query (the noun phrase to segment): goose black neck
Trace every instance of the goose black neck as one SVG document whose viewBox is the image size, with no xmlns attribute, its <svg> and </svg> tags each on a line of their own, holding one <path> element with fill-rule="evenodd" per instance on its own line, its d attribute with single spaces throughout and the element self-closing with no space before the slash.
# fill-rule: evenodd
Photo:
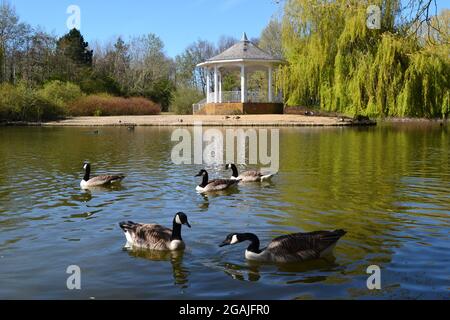
<svg viewBox="0 0 450 320">
<path fill-rule="evenodd" d="M 85 174 L 83 180 L 85 181 L 89 181 L 90 177 L 90 170 L 91 170 L 89 165 L 88 165 L 85 170 Z"/>
<path fill-rule="evenodd" d="M 180 224 L 176 223 L 175 218 L 173 222 L 173 227 L 172 232 L 171 241 L 175 240 L 179 240 L 182 241 L 181 232 L 181 230 L 182 226 Z"/>
<path fill-rule="evenodd" d="M 231 164 L 231 168 L 233 173 L 232 176 L 236 178 L 238 178 L 239 174 L 236 166 L 237 165 Z"/>
<path fill-rule="evenodd" d="M 246 233 L 241 235 L 241 237 L 245 240 L 251 242 L 247 250 L 248 251 L 259 254 L 260 253 L 261 253 L 260 247 L 260 243 L 259 239 L 255 234 L 250 233 Z"/>
<path fill-rule="evenodd" d="M 206 171 L 203 175 L 202 182 L 203 183 L 199 186 L 203 188 L 207 186 L 209 181 L 209 177 L 207 172 Z"/>
</svg>

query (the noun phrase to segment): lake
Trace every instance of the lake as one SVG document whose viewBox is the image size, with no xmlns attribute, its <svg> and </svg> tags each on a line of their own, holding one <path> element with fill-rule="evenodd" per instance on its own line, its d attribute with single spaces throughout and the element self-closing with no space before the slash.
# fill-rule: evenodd
<svg viewBox="0 0 450 320">
<path fill-rule="evenodd" d="M 200 180 L 194 177 L 202 165 L 175 165 L 171 160 L 173 128 L 138 127 L 133 132 L 123 128 L 100 128 L 96 135 L 93 128 L 2 127 L 0 134 L 0 299 L 432 299 L 448 299 L 450 286 L 449 216 L 450 212 L 450 140 L 447 126 L 416 124 L 384 124 L 368 128 L 280 128 L 280 167 L 278 175 L 269 183 L 245 185 L 224 194 L 199 195 L 194 189 Z M 244 258 L 245 244 L 222 248 L 217 247 L 230 232 L 252 232 L 258 235 L 263 246 L 276 236 L 289 233 L 342 229 L 349 233 L 338 242 L 334 258 L 287 265 L 247 263 Z M 178 210 L 188 215 L 192 228 L 182 230 L 187 249 L 179 254 L 124 250 L 125 238 L 118 225 L 119 221 L 154 222 L 169 226 Z M 120 187 L 85 192 L 79 188 L 84 160 L 90 160 L 94 174 L 122 172 L 128 175 Z M 67 270 L 72 264 L 81 268 L 81 290 L 67 290 Z M 381 290 L 368 290 L 366 283 L 368 278 L 367 267 L 378 265 L 381 271 Z M 207 166 L 212 177 L 227 177 L 231 174 L 222 166 Z"/>
</svg>

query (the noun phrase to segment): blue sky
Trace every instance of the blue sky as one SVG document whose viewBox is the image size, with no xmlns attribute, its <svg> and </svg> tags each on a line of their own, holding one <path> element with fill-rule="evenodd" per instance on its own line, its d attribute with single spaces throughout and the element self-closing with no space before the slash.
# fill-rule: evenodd
<svg viewBox="0 0 450 320">
<path fill-rule="evenodd" d="M 172 57 L 180 53 L 191 43 L 200 38 L 216 42 L 220 36 L 225 34 L 239 38 L 245 30 L 249 37 L 258 37 L 273 15 L 280 12 L 280 6 L 276 4 L 274 0 L 123 0 L 43 0 L 36 1 L 24 0 L 9 0 L 15 7 L 22 20 L 34 26 L 41 26 L 47 31 L 61 35 L 67 32 L 66 21 L 69 16 L 66 12 L 68 6 L 72 4 L 80 6 L 81 12 L 81 31 L 87 41 L 92 42 L 98 40 L 102 42 L 110 40 L 119 35 L 127 36 L 144 34 L 152 32 L 158 35 L 164 41 L 167 54 Z"/>
<path fill-rule="evenodd" d="M 262 30 L 273 16 L 279 16 L 282 11 L 281 5 L 277 5 L 275 0 L 41 0 L 37 1 L 23 0 L 9 0 L 15 7 L 22 20 L 34 26 L 41 26 L 47 31 L 61 35 L 67 32 L 66 22 L 69 16 L 66 12 L 69 5 L 78 5 L 81 9 L 81 31 L 89 43 L 96 41 L 105 42 L 121 35 L 127 38 L 133 35 L 139 35 L 152 32 L 158 35 L 164 41 L 167 54 L 172 57 L 180 53 L 191 43 L 200 38 L 216 42 L 221 35 L 228 35 L 240 38 L 244 30 L 250 38 L 259 36 Z M 438 0 L 439 9 L 449 6 L 449 0 Z"/>
</svg>

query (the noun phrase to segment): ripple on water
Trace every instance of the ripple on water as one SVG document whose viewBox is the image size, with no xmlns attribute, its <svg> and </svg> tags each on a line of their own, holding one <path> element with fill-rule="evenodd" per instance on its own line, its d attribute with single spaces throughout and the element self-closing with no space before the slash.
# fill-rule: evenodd
<svg viewBox="0 0 450 320">
<path fill-rule="evenodd" d="M 269 183 L 243 185 L 233 191 L 220 194 L 200 195 L 194 191 L 199 180 L 193 176 L 202 168 L 198 165 L 174 165 L 171 160 L 171 128 L 141 128 L 132 133 L 118 128 L 102 128 L 98 136 L 88 130 L 77 128 L 1 128 L 0 160 L 0 255 L 2 263 L 0 298 L 74 298 L 64 288 L 67 265 L 79 265 L 84 273 L 82 298 L 212 299 L 217 298 L 272 299 L 356 298 L 363 299 L 398 298 L 448 298 L 449 255 L 448 251 L 450 200 L 449 140 L 438 129 L 426 132 L 383 127 L 368 130 L 338 129 L 280 129 L 280 173 Z M 244 260 L 245 243 L 223 249 L 217 246 L 230 232 L 253 232 L 259 236 L 264 246 L 278 235 L 294 232 L 344 228 L 349 232 L 337 245 L 335 259 L 288 265 L 255 264 Z M 156 222 L 170 227 L 177 211 L 186 211 L 193 229 L 183 228 L 182 235 L 189 247 L 181 256 L 123 251 L 125 240 L 118 221 Z M 124 172 L 127 176 L 121 186 L 88 191 L 79 190 L 83 160 L 92 162 L 94 174 Z M 382 268 L 383 290 L 375 293 L 366 289 L 367 267 L 373 263 Z M 212 177 L 227 177 L 231 174 L 221 166 L 206 166 Z"/>
</svg>

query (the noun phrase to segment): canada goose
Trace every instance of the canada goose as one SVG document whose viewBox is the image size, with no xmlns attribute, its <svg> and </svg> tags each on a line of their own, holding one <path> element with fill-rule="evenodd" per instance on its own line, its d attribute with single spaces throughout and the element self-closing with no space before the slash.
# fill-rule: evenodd
<svg viewBox="0 0 450 320">
<path fill-rule="evenodd" d="M 243 182 L 258 182 L 271 179 L 275 174 L 264 174 L 259 171 L 250 171 L 242 172 L 239 175 L 236 165 L 232 164 L 227 164 L 226 166 L 226 170 L 231 169 L 233 173 L 231 179 L 234 180 L 239 180 Z"/>
<path fill-rule="evenodd" d="M 251 233 L 234 233 L 227 236 L 220 246 L 221 247 L 247 241 L 251 242 L 245 253 L 246 259 L 251 260 L 265 262 L 276 262 L 281 263 L 294 262 L 298 262 L 315 259 L 331 254 L 338 240 L 347 233 L 343 230 L 338 230 L 334 231 L 320 231 L 308 233 L 298 233 L 283 236 L 273 239 L 266 249 L 260 250 L 260 243 L 258 237 Z"/>
<path fill-rule="evenodd" d="M 121 174 L 119 175 L 105 175 L 99 176 L 92 178 L 90 178 L 91 165 L 87 162 L 85 162 L 83 168 L 85 172 L 84 178 L 82 180 L 80 184 L 81 188 L 86 189 L 86 188 L 103 186 L 113 184 L 111 183 L 121 182 L 125 177 L 126 176 Z"/>
<path fill-rule="evenodd" d="M 135 223 L 130 221 L 126 222 L 121 222 L 119 225 L 124 232 L 127 240 L 127 244 L 134 247 L 152 250 L 169 251 L 181 250 L 186 248 L 181 236 L 181 229 L 183 224 L 191 228 L 185 213 L 180 212 L 175 215 L 173 222 L 173 228 L 172 230 L 157 224 L 143 224 Z"/>
<path fill-rule="evenodd" d="M 198 177 L 203 176 L 202 183 L 195 189 L 199 192 L 204 192 L 219 191 L 227 189 L 232 186 L 237 185 L 240 180 L 232 179 L 217 179 L 209 181 L 209 176 L 207 171 L 206 170 L 202 170 L 194 177 Z"/>
</svg>

